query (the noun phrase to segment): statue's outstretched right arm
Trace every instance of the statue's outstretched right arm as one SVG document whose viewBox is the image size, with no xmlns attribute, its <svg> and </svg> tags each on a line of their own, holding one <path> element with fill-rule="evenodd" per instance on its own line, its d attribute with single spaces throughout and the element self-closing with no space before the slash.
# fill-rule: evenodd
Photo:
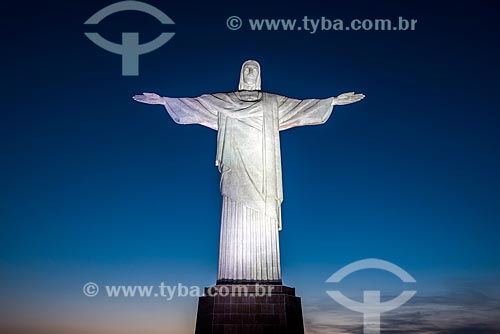
<svg viewBox="0 0 500 334">
<path fill-rule="evenodd" d="M 217 109 L 208 106 L 210 105 L 203 101 L 212 95 L 204 95 L 197 97 L 174 98 L 168 97 L 163 97 L 154 93 L 142 93 L 144 94 L 132 96 L 134 100 L 142 103 L 163 105 L 166 109 L 168 113 L 175 122 L 179 124 L 198 124 L 203 125 L 212 129 L 217 130 L 218 124 Z"/>
</svg>

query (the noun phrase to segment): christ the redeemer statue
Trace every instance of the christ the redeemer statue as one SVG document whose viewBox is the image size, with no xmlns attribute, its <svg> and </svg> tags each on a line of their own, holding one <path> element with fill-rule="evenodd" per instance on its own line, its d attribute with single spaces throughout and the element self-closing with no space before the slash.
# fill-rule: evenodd
<svg viewBox="0 0 500 334">
<path fill-rule="evenodd" d="M 179 124 L 199 124 L 218 131 L 217 144 L 216 165 L 221 173 L 220 190 L 223 198 L 222 207 L 218 277 L 218 284 L 229 283 L 272 283 L 281 284 L 279 241 L 278 232 L 282 227 L 280 208 L 283 198 L 279 131 L 299 126 L 324 124 L 329 118 L 334 106 L 354 103 L 364 98 L 363 94 L 346 93 L 338 96 L 322 99 L 308 99 L 300 100 L 261 91 L 261 73 L 260 66 L 256 61 L 248 60 L 242 64 L 238 91 L 226 93 L 205 94 L 198 97 L 176 98 L 164 97 L 151 93 L 133 96 L 135 100 L 143 103 L 163 105 L 173 120 Z"/>
</svg>

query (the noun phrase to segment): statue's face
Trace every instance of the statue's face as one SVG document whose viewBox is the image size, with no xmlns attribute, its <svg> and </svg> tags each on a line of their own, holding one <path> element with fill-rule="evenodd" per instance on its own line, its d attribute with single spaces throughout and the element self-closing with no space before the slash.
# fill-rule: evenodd
<svg viewBox="0 0 500 334">
<path fill-rule="evenodd" d="M 258 72 L 259 70 L 257 66 L 251 64 L 245 65 L 243 71 L 243 79 L 246 84 L 252 86 L 256 85 L 257 77 L 258 79 Z"/>
</svg>

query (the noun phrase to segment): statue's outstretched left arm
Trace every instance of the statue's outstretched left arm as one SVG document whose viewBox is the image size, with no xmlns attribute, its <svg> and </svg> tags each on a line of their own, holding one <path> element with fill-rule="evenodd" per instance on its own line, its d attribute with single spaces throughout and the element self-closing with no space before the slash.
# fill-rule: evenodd
<svg viewBox="0 0 500 334">
<path fill-rule="evenodd" d="M 349 93 L 344 93 L 338 96 L 333 98 L 332 105 L 344 105 L 354 103 L 364 99 L 365 95 L 363 94 L 357 94 L 353 92 L 347 92 Z"/>
<path fill-rule="evenodd" d="M 362 100 L 365 96 L 362 94 L 357 94 L 353 92 L 349 92 L 340 95 L 336 97 L 332 97 L 323 99 L 302 99 L 304 100 L 290 98 L 283 96 L 278 96 L 279 124 L 280 131 L 299 126 L 304 126 L 324 124 L 330 118 L 334 106 L 339 105 L 344 105 L 354 103 Z"/>
</svg>

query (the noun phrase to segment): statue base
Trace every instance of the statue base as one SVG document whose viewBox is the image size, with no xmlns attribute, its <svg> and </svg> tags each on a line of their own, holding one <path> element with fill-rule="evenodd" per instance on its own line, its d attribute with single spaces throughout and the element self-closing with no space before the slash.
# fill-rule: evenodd
<svg viewBox="0 0 500 334">
<path fill-rule="evenodd" d="M 205 296 L 199 298 L 198 310 L 195 334 L 304 334 L 304 330 L 301 305 L 301 299 L 295 296 L 295 289 L 281 285 L 233 284 L 224 284 L 211 287 L 205 289 Z"/>
</svg>

